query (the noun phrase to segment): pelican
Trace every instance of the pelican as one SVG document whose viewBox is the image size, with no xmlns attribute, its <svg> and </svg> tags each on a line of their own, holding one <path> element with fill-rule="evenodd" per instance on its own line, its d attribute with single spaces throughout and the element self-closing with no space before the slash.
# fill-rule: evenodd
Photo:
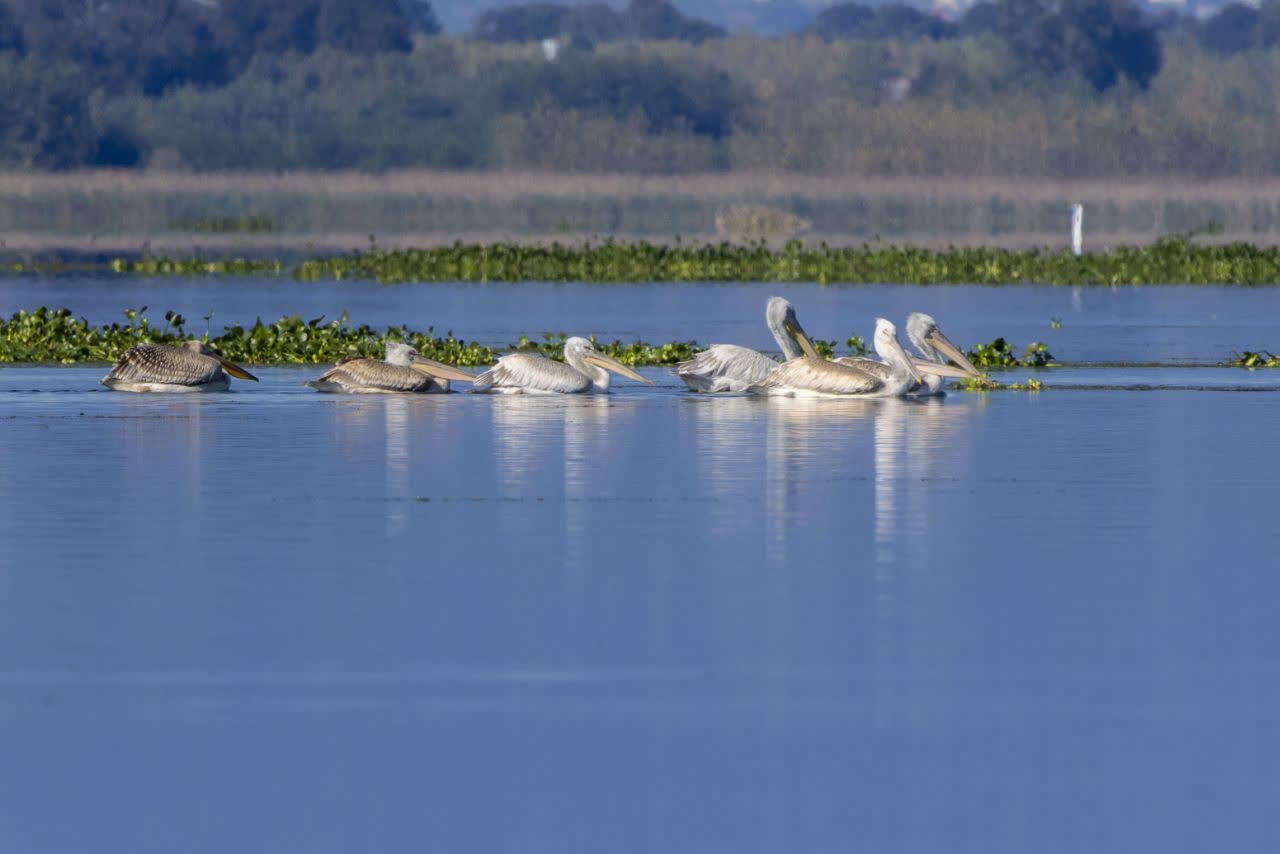
<svg viewBox="0 0 1280 854">
<path fill-rule="evenodd" d="M 350 357 L 342 360 L 318 379 L 304 383 L 322 393 L 448 393 L 450 380 L 469 382 L 473 380 L 473 376 L 456 368 L 423 357 L 409 344 L 398 342 L 387 342 L 385 349 L 385 361 L 360 357 Z"/>
<path fill-rule="evenodd" d="M 133 392 L 198 392 L 227 391 L 230 385 L 229 376 L 257 382 L 257 378 L 237 365 L 225 359 L 209 343 L 191 339 L 178 346 L 155 344 L 142 344 L 132 347 L 120 357 L 106 376 L 101 380 L 101 384 L 113 390 Z"/>
<path fill-rule="evenodd" d="M 677 364 L 675 372 L 692 391 L 709 393 L 742 392 L 749 386 L 762 380 L 779 365 L 777 361 L 763 354 L 742 346 L 727 344 L 716 344 L 696 354 L 692 359 Z M 767 302 L 766 321 L 786 360 L 800 358 L 803 354 L 796 338 L 804 333 L 788 300 L 774 296 Z"/>
<path fill-rule="evenodd" d="M 910 389 L 909 393 L 914 396 L 930 396 L 943 394 L 941 386 L 944 377 L 962 378 L 983 376 L 980 372 L 940 330 L 936 321 L 929 315 L 913 311 L 907 318 L 907 337 L 923 358 L 912 360 L 913 364 L 925 375 L 922 383 Z M 887 379 L 893 370 L 888 363 L 864 357 L 844 356 L 833 361 L 870 372 Z M 953 361 L 956 367 L 947 364 L 947 359 Z"/>
<path fill-rule="evenodd" d="M 922 382 L 922 371 L 953 370 L 947 366 L 931 365 L 918 367 L 910 358 L 897 340 L 895 325 L 886 319 L 877 318 L 874 340 L 875 351 L 883 358 L 888 370 L 887 375 L 856 365 L 822 359 L 814 350 L 806 337 L 799 335 L 798 340 L 806 354 L 805 358 L 792 360 L 779 366 L 765 378 L 749 387 L 748 391 L 761 394 L 810 397 L 843 396 L 874 397 L 895 397 L 904 395 L 913 386 Z"/>
<path fill-rule="evenodd" d="M 565 365 L 538 354 L 518 352 L 501 357 L 496 365 L 475 378 L 474 391 L 481 393 L 569 394 L 599 392 L 608 393 L 610 382 L 610 371 L 645 384 L 653 384 L 628 367 L 597 351 L 589 340 L 579 337 L 570 337 L 564 345 Z"/>
</svg>

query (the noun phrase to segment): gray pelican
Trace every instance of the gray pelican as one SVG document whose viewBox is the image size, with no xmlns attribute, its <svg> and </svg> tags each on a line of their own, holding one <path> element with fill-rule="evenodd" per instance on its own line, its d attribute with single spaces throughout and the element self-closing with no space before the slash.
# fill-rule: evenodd
<svg viewBox="0 0 1280 854">
<path fill-rule="evenodd" d="M 942 394 L 943 377 L 963 378 L 983 375 L 941 331 L 937 323 L 931 316 L 917 312 L 908 315 L 906 329 L 908 339 L 921 355 L 921 359 L 912 359 L 913 364 L 924 374 L 923 382 L 908 391 L 912 396 L 929 396 Z M 834 360 L 838 363 L 856 367 L 887 379 L 894 369 L 886 362 L 862 357 L 845 356 Z M 947 364 L 948 359 L 955 363 L 956 368 Z"/>
<path fill-rule="evenodd" d="M 133 392 L 196 392 L 227 391 L 230 385 L 229 376 L 257 382 L 257 378 L 237 365 L 223 358 L 210 344 L 197 340 L 190 340 L 178 346 L 155 344 L 142 344 L 132 347 L 120 357 L 106 376 L 101 380 L 101 384 L 113 390 Z"/>
<path fill-rule="evenodd" d="M 763 354 L 742 346 L 727 344 L 716 344 L 696 354 L 694 358 L 677 364 L 675 372 L 692 391 L 712 393 L 745 391 L 747 387 L 762 380 L 779 365 L 777 361 Z M 791 304 L 785 299 L 774 296 L 767 302 L 766 321 L 786 360 L 799 358 L 804 354 L 796 339 L 804 334 Z"/>
<path fill-rule="evenodd" d="M 610 383 L 610 371 L 645 384 L 653 384 L 628 367 L 597 351 L 588 340 L 580 337 L 571 337 L 564 345 L 565 365 L 538 354 L 518 352 L 501 357 L 496 365 L 475 378 L 474 391 L 481 393 L 567 394 L 599 392 L 608 392 Z"/>
<path fill-rule="evenodd" d="M 900 397 L 922 380 L 921 370 L 931 371 L 946 367 L 937 365 L 917 367 L 898 342 L 894 325 L 886 319 L 877 318 L 874 340 L 875 351 L 884 359 L 889 369 L 886 375 L 854 365 L 823 359 L 814 351 L 806 338 L 801 335 L 798 339 L 807 357 L 790 361 L 779 366 L 766 377 L 748 389 L 751 393 L 804 397 L 848 396 L 869 397 Z"/>
<path fill-rule="evenodd" d="M 475 377 L 459 369 L 423 357 L 409 344 L 398 342 L 387 342 L 385 349 L 385 361 L 360 357 L 347 358 L 340 361 L 320 378 L 305 384 L 321 392 L 339 393 L 448 393 L 450 380 L 469 382 Z"/>
</svg>

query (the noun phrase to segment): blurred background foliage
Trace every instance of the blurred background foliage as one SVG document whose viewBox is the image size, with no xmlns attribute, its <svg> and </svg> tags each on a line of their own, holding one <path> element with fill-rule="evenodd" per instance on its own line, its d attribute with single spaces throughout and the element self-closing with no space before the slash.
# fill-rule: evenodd
<svg viewBox="0 0 1280 854">
<path fill-rule="evenodd" d="M 1280 152 L 1270 143 L 1280 130 L 1280 0 L 1265 0 L 1260 8 L 1232 4 L 1202 21 L 1172 13 L 1153 15 L 1124 0 L 1000 0 L 978 4 L 952 22 L 900 5 L 838 4 L 815 15 L 804 32 L 773 37 L 732 35 L 661 0 L 631 0 L 626 6 L 528 4 L 481 12 L 468 35 L 446 35 L 426 0 L 218 0 L 0 0 L 0 166 L 47 169 L 101 166 L 186 170 L 397 169 L 415 167 L 669 174 L 768 170 L 822 175 L 1070 177 L 1144 176 L 1243 177 L 1280 174 Z"/>
</svg>

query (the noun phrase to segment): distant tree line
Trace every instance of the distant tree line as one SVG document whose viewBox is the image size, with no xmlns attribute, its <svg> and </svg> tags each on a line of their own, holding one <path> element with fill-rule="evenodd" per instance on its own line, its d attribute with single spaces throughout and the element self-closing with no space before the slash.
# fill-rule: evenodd
<svg viewBox="0 0 1280 854">
<path fill-rule="evenodd" d="M 536 3 L 485 10 L 477 16 L 474 32 L 475 38 L 500 43 L 535 41 L 564 37 L 580 45 L 623 40 L 676 40 L 697 43 L 726 34 L 721 29 L 707 22 L 685 16 L 666 0 L 630 0 L 625 9 L 619 12 L 602 3 L 571 5 Z"/>
<path fill-rule="evenodd" d="M 857 3 L 838 4 L 818 14 L 809 31 L 826 38 L 877 40 L 950 39 L 991 34 L 1004 41 L 1024 66 L 1053 74 L 1071 70 L 1079 71 L 1099 92 L 1115 85 L 1122 75 L 1144 89 L 1161 68 L 1161 51 L 1156 22 L 1142 13 L 1130 0 L 1000 0 L 975 4 L 955 23 L 894 2 L 873 9 Z"/>
<path fill-rule="evenodd" d="M 980 3 L 952 22 L 900 5 L 838 4 L 818 14 L 805 35 L 780 39 L 728 39 L 714 26 L 682 14 L 666 0 L 632 0 L 624 7 L 538 3 L 482 12 L 470 39 L 443 38 L 431 5 L 415 0 L 0 0 L 0 165 L 58 169 L 97 165 L 128 167 L 153 162 L 200 169 L 397 168 L 401 167 L 586 169 L 670 172 L 763 167 L 815 171 L 852 169 L 900 173 L 916 151 L 930 150 L 945 121 L 1000 123 L 1015 115 L 1045 141 L 1026 169 L 1045 171 L 1060 117 L 1093 115 L 1095 143 L 1130 159 L 1139 128 L 1163 115 L 1167 132 L 1182 114 L 1185 145 L 1160 157 L 1160 170 L 1195 161 L 1198 172 L 1243 170 L 1263 144 L 1234 140 L 1239 152 L 1227 167 L 1223 140 L 1196 136 L 1239 116 L 1248 115 L 1257 134 L 1279 110 L 1264 77 L 1226 61 L 1239 53 L 1280 49 L 1280 0 L 1266 0 L 1259 9 L 1234 4 L 1206 20 L 1144 14 L 1129 0 L 998 0 Z M 905 99 L 931 118 L 879 160 L 858 157 L 841 138 L 856 118 L 872 133 L 904 118 L 887 110 Z M 1190 120 L 1195 104 L 1171 97 L 1157 85 L 1207 65 L 1214 56 L 1222 59 L 1220 84 L 1192 78 L 1214 119 Z M 570 46 L 552 63 L 519 44 L 557 38 Z M 940 154 L 916 157 L 921 172 L 936 168 L 961 148 L 939 144 Z M 1081 169 L 1106 171 L 1091 157 L 1072 161 Z M 1183 63 L 1170 78 L 1169 56 Z"/>
</svg>

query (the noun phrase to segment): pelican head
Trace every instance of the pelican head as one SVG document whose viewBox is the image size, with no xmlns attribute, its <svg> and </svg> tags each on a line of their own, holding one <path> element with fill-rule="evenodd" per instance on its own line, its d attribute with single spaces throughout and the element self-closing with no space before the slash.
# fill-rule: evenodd
<svg viewBox="0 0 1280 854">
<path fill-rule="evenodd" d="M 766 319 L 768 327 L 779 345 L 787 361 L 806 355 L 817 358 L 817 353 L 798 321 L 794 308 L 790 302 L 782 297 L 774 296 L 769 299 L 766 309 Z"/>
<path fill-rule="evenodd" d="M 608 356 L 599 352 L 589 340 L 576 336 L 566 340 L 564 350 L 566 362 L 572 367 L 591 378 L 594 383 L 602 389 L 607 389 L 609 385 L 608 371 L 645 384 L 653 385 L 651 381 L 646 379 L 627 366 Z"/>
<path fill-rule="evenodd" d="M 917 383 L 922 381 L 920 373 L 897 339 L 896 326 L 886 318 L 877 318 L 873 342 L 876 353 L 888 364 L 892 366 L 897 370 L 905 371 Z"/>
<path fill-rule="evenodd" d="M 440 380 L 455 380 L 467 382 L 474 380 L 473 376 L 457 368 L 424 357 L 412 346 L 403 342 L 388 341 L 385 346 L 385 361 L 389 364 L 409 368 Z"/>
<path fill-rule="evenodd" d="M 962 369 L 966 374 L 976 377 L 982 374 L 949 339 L 941 332 L 936 321 L 929 315 L 917 312 L 908 315 L 906 331 L 908 339 L 927 360 L 944 363 L 949 359 Z"/>
<path fill-rule="evenodd" d="M 239 366 L 224 358 L 214 346 L 207 342 L 196 339 L 192 339 L 185 342 L 180 346 L 184 350 L 209 357 L 218 361 L 226 373 L 239 379 L 257 382 L 258 378 Z"/>
</svg>

